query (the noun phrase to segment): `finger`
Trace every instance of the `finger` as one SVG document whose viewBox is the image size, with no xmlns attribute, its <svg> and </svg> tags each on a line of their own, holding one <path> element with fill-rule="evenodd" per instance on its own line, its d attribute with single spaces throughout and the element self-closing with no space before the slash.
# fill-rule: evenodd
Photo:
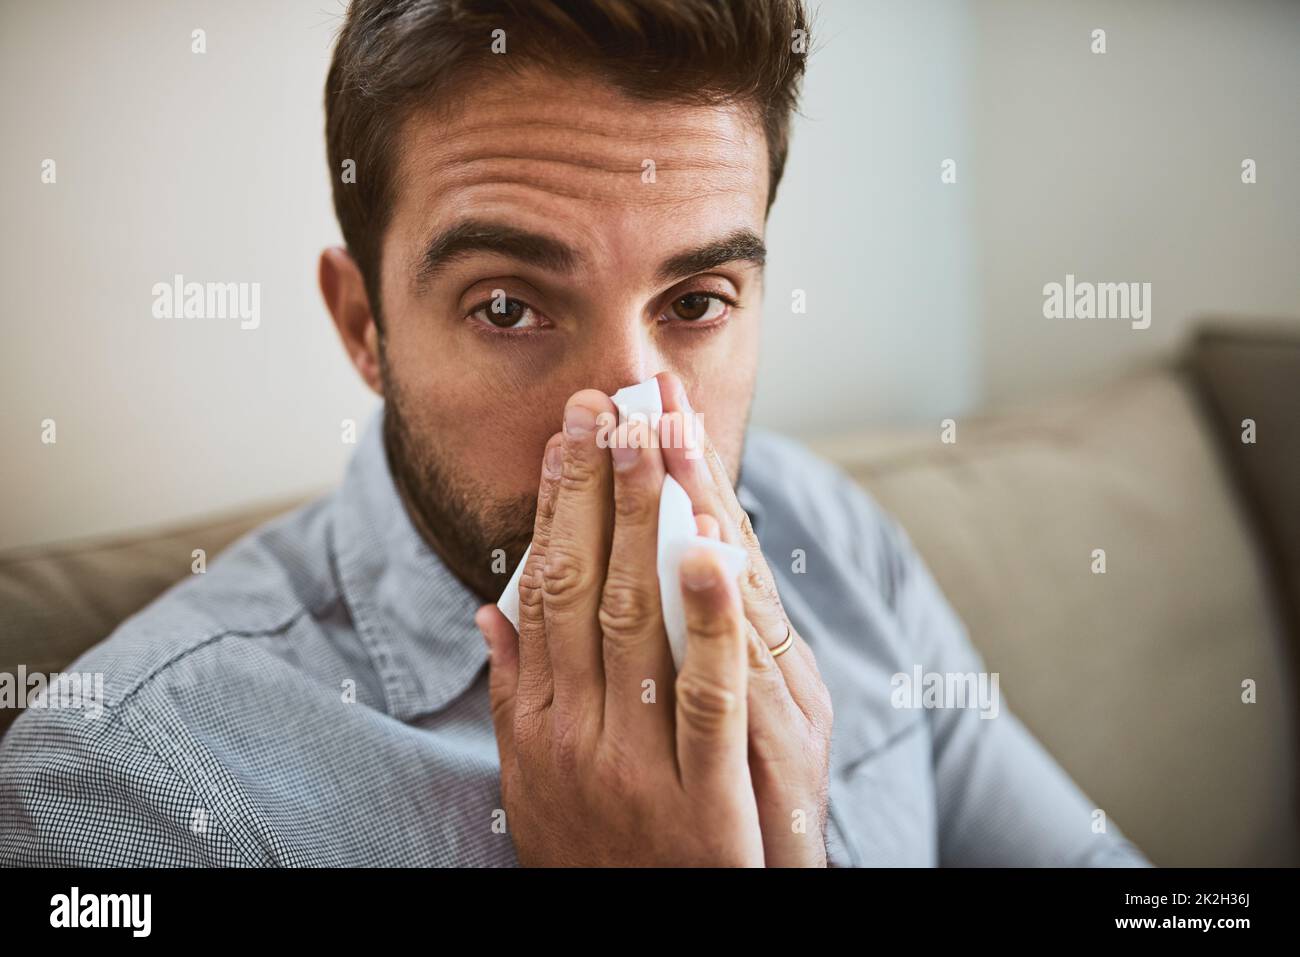
<svg viewBox="0 0 1300 957">
<path fill-rule="evenodd" d="M 493 725 L 497 742 L 501 766 L 505 768 L 513 763 L 515 756 L 515 716 L 518 681 L 518 651 L 515 631 L 508 620 L 495 605 L 484 605 L 478 609 L 474 619 L 488 645 L 489 661 L 489 698 Z"/>
<path fill-rule="evenodd" d="M 532 543 L 520 581 L 519 647 L 521 694 L 530 710 L 539 710 L 549 705 L 553 697 L 553 685 L 545 628 L 542 586 L 542 569 L 553 517 L 562 461 L 561 437 L 558 433 L 549 440 L 544 453 Z"/>
<path fill-rule="evenodd" d="M 750 622 L 746 621 L 746 645 L 749 668 L 747 694 L 749 735 L 751 755 L 770 765 L 781 762 L 783 750 L 790 739 L 791 722 L 806 723 L 809 719 L 796 703 L 788 686 L 786 677 L 769 648 Z M 710 515 L 697 515 L 697 532 L 703 536 L 717 538 L 717 522 Z"/>
<path fill-rule="evenodd" d="M 721 488 L 711 472 L 706 446 L 707 436 L 703 429 L 702 419 L 688 409 L 667 409 L 661 417 L 659 440 L 666 469 L 681 485 L 691 499 L 697 513 L 709 515 L 718 521 L 721 540 L 741 545 L 738 516 L 729 509 Z M 729 490 L 730 482 L 724 477 L 722 482 Z M 665 393 L 665 406 L 669 403 L 669 393 Z M 678 402 L 684 402 L 684 395 Z"/>
<path fill-rule="evenodd" d="M 735 497 L 730 478 L 720 458 L 714 450 L 703 425 L 703 416 L 693 410 L 680 379 L 671 373 L 662 373 L 658 376 L 665 412 L 660 421 L 660 442 L 666 467 L 687 493 L 698 512 L 709 515 L 718 521 L 722 540 L 736 544 L 746 544 L 741 539 L 742 520 L 747 523 L 747 516 Z"/>
<path fill-rule="evenodd" d="M 716 519 L 712 516 L 705 513 L 695 515 L 698 535 L 716 540 L 720 540 L 720 526 Z"/>
<path fill-rule="evenodd" d="M 766 644 L 753 627 L 747 623 L 746 642 L 748 673 L 747 697 L 749 738 L 752 755 L 767 764 L 779 764 L 791 740 L 802 740 L 792 734 L 792 729 L 807 724 L 808 718 L 798 706 L 788 686 L 786 675 L 771 654 Z"/>
<path fill-rule="evenodd" d="M 598 431 L 605 445 L 618 415 L 609 396 L 594 390 L 584 390 L 571 397 L 565 408 L 561 472 L 542 570 L 542 594 L 548 649 L 555 692 L 555 707 L 582 710 L 592 708 L 599 717 L 604 705 L 602 650 L 598 613 L 613 524 L 610 454 L 597 444 Z"/>
<path fill-rule="evenodd" d="M 712 790 L 748 777 L 746 711 L 747 668 L 744 619 L 736 584 L 728 579 L 717 556 L 707 550 L 695 547 L 685 554 L 681 566 L 681 585 L 687 625 L 686 655 L 676 682 L 676 727 L 678 760 L 683 787 L 688 791 Z"/>
<path fill-rule="evenodd" d="M 788 689 L 786 676 L 751 625 L 747 637 L 748 662 L 747 711 L 749 764 L 763 839 L 765 857 L 770 862 L 807 862 L 818 857 L 810 852 L 822 835 L 820 804 L 806 789 L 807 742 L 817 740 L 811 732 L 809 719 L 800 708 Z M 792 814 L 797 808 L 811 819 L 807 830 L 791 828 Z"/>
<path fill-rule="evenodd" d="M 613 481 L 614 521 L 610 556 L 599 613 L 604 649 L 606 726 L 623 740 L 646 742 L 646 735 L 654 735 L 666 742 L 670 736 L 672 711 L 653 694 L 647 701 L 645 681 L 654 681 L 652 688 L 670 688 L 673 674 L 671 654 L 663 624 L 657 569 L 657 551 L 659 500 L 665 474 L 661 453 L 651 445 L 649 430 L 629 423 L 619 426 L 610 445 Z"/>
<path fill-rule="evenodd" d="M 804 714 L 811 717 L 821 683 L 812 651 L 792 627 L 782 605 L 773 576 L 765 558 L 750 519 L 736 497 L 730 474 L 703 426 L 703 417 L 694 413 L 680 378 L 671 373 L 660 373 L 659 382 L 666 412 L 661 422 L 661 442 L 666 467 L 687 493 L 696 509 L 718 520 L 722 540 L 744 547 L 747 555 L 747 571 L 740 579 L 740 590 L 746 617 L 769 649 L 779 646 L 790 635 L 794 635 L 794 645 L 776 661 L 787 680 L 788 689 Z"/>
</svg>

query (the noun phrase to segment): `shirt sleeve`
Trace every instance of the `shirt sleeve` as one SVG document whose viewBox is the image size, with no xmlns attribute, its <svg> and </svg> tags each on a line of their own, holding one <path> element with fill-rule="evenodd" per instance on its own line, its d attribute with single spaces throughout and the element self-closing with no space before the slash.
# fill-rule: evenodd
<svg viewBox="0 0 1300 957">
<path fill-rule="evenodd" d="M 1150 866 L 1143 855 L 1081 790 L 1000 699 L 1001 687 L 997 688 L 997 713 L 975 706 L 926 709 L 932 737 L 941 866 Z M 888 586 L 897 616 L 924 672 L 945 675 L 985 674 L 984 663 L 905 532 L 893 520 L 885 520 L 889 557 Z"/>
<path fill-rule="evenodd" d="M 0 865 L 68 867 L 113 866 L 234 866 L 245 862 L 219 826 L 219 818 L 203 805 L 195 791 L 134 733 L 121 713 L 106 711 L 93 718 L 82 711 L 29 709 L 21 715 L 0 741 Z"/>
</svg>

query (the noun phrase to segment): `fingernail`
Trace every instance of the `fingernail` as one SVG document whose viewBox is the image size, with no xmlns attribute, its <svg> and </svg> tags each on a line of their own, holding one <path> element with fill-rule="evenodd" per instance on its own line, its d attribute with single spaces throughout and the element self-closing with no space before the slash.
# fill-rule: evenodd
<svg viewBox="0 0 1300 957">
<path fill-rule="evenodd" d="M 566 434 L 580 439 L 594 430 L 596 419 L 595 413 L 587 407 L 577 404 L 572 404 L 566 408 L 564 418 L 564 427 Z"/>
<path fill-rule="evenodd" d="M 639 457 L 639 449 L 627 443 L 621 442 L 610 445 L 610 451 L 614 468 L 620 471 L 629 469 L 636 463 Z"/>
<path fill-rule="evenodd" d="M 560 475 L 562 466 L 562 450 L 560 444 L 556 443 L 547 449 L 544 460 L 544 468 L 548 475 L 548 477 L 555 478 Z"/>
<path fill-rule="evenodd" d="M 681 567 L 681 578 L 684 585 L 691 590 L 700 591 L 708 589 L 714 586 L 717 579 L 713 563 L 702 556 L 686 557 Z"/>
</svg>

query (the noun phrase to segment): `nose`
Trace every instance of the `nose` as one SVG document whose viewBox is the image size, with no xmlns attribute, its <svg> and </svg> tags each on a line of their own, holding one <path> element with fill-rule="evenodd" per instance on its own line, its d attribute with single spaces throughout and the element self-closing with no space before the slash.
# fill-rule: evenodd
<svg viewBox="0 0 1300 957">
<path fill-rule="evenodd" d="M 595 337 L 585 357 L 591 387 L 611 395 L 621 388 L 642 382 L 668 368 L 666 361 L 650 328 L 640 319 L 602 326 L 600 334 Z"/>
</svg>

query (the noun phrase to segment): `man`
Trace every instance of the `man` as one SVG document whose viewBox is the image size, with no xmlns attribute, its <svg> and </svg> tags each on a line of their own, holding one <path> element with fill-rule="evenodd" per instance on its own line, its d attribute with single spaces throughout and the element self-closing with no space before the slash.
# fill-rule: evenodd
<svg viewBox="0 0 1300 957">
<path fill-rule="evenodd" d="M 451 864 L 742 865 L 1122 864 L 1143 861 L 1004 708 L 914 707 L 890 693 L 896 674 L 982 675 L 983 667 L 906 537 L 845 479 L 789 443 L 745 430 L 757 360 L 765 220 L 782 173 L 808 33 L 798 0 L 600 0 L 514 3 L 432 0 L 357 0 L 340 34 L 326 88 L 328 152 L 345 247 L 322 254 L 320 285 L 350 360 L 385 403 L 336 493 L 265 527 L 123 626 L 75 667 L 106 675 L 102 717 L 93 721 L 67 710 L 30 711 L 17 721 L 0 748 L 0 859 L 7 863 L 259 865 Z M 686 554 L 678 581 L 688 633 L 680 672 L 668 651 L 656 565 L 658 502 L 667 475 L 689 494 L 700 533 L 744 548 L 748 567 L 733 579 L 707 547 Z M 666 412 L 654 434 L 641 421 L 609 432 L 614 391 L 654 377 Z M 516 629 L 493 605 L 529 541 Z"/>
</svg>

